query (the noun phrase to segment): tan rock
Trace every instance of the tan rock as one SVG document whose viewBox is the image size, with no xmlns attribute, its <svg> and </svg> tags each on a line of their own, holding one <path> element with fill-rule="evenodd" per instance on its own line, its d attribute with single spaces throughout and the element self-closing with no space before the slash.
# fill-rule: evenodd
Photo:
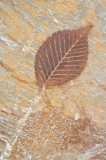
<svg viewBox="0 0 106 160">
<path fill-rule="evenodd" d="M 0 3 L 0 79 L 0 160 L 8 159 L 9 160 L 38 160 L 84 160 L 106 160 L 106 97 L 106 58 L 105 49 L 106 51 L 105 38 L 106 27 L 105 23 L 106 9 L 105 1 L 99 0 L 94 1 L 88 0 L 50 0 L 52 1 L 38 0 L 25 1 L 19 0 L 1 0 Z M 41 44 L 53 33 L 61 29 L 74 29 L 92 23 L 94 26 L 88 38 L 89 46 L 89 58 L 84 72 L 76 79 L 61 86 L 54 87 L 50 87 L 45 91 L 49 100 L 46 101 L 41 95 L 41 91 L 37 84 L 34 66 L 36 53 Z"/>
</svg>

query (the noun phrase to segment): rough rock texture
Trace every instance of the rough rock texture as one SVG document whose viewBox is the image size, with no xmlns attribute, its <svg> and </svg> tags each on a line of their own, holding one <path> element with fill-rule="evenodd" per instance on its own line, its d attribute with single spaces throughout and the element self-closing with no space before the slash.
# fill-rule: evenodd
<svg viewBox="0 0 106 160">
<path fill-rule="evenodd" d="M 106 104 L 106 52 L 106 1 L 104 0 L 23 0 L 0 0 L 0 160 L 69 160 L 106 160 Z M 84 72 L 76 79 L 61 86 L 48 88 L 46 92 L 48 100 L 41 96 L 41 91 L 37 85 L 34 68 L 35 56 L 39 47 L 46 39 L 49 36 L 54 32 L 65 29 L 74 29 L 89 24 L 93 24 L 94 26 L 89 36 L 89 58 Z"/>
</svg>

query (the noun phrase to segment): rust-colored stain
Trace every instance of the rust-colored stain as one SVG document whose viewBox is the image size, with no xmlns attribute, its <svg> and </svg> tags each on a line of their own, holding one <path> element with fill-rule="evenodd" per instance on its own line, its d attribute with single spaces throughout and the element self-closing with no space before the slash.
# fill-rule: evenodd
<svg viewBox="0 0 106 160">
<path fill-rule="evenodd" d="M 60 151 L 64 150 L 68 150 L 68 152 L 73 151 L 73 152 L 78 151 L 76 152 L 84 153 L 86 149 L 90 149 L 94 147 L 95 147 L 96 144 L 105 144 L 104 139 L 98 135 L 103 135 L 101 136 L 106 137 L 106 135 L 104 131 L 99 129 L 95 124 L 93 124 L 89 118 L 88 119 L 86 115 L 83 111 L 84 116 L 83 118 L 79 118 L 75 120 L 75 118 L 64 117 L 64 115 L 61 110 L 57 109 L 52 109 L 52 111 L 48 113 L 43 111 L 39 116 L 40 117 L 36 118 L 36 113 L 32 113 L 28 119 L 26 124 L 22 131 L 21 135 L 24 135 L 19 137 L 18 141 L 16 144 L 9 159 L 11 159 L 11 160 L 15 158 L 15 154 L 16 152 L 19 157 L 21 157 L 23 152 L 23 148 L 19 147 L 19 143 L 20 141 L 23 145 L 25 150 L 29 152 L 35 152 L 34 157 L 32 158 L 37 158 L 38 155 L 41 160 L 46 160 L 47 155 L 51 155 L 54 151 L 55 150 Z M 102 159 L 104 155 L 100 155 L 98 152 L 96 155 L 97 157 Z M 42 154 L 39 153 L 39 149 L 40 151 Z M 32 137 L 34 138 L 32 140 L 31 136 Z M 105 155 L 105 151 L 104 149 L 104 153 Z M 70 146 L 70 148 L 67 147 Z M 24 154 L 23 157 L 24 159 Z"/>
<path fill-rule="evenodd" d="M 9 66 L 2 61 L 0 61 L 0 66 L 4 68 L 9 72 L 14 72 L 14 69 L 11 68 L 11 66 Z"/>
</svg>

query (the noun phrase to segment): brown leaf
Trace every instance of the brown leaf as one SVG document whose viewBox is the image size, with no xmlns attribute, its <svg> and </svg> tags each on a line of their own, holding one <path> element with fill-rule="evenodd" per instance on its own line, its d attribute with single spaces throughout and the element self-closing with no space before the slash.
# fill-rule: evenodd
<svg viewBox="0 0 106 160">
<path fill-rule="evenodd" d="M 88 33 L 89 31 L 92 27 L 92 25 L 91 25 L 84 28 L 79 28 L 81 29 L 70 31 L 72 30 L 57 31 L 59 32 L 55 33 L 45 41 L 39 49 L 37 54 L 36 59 L 35 67 L 37 80 L 40 87 L 44 87 L 48 86 L 64 84 L 66 82 L 70 80 L 72 80 L 79 76 L 81 74 L 85 67 L 88 55 L 88 40 L 87 42 L 88 37 Z"/>
</svg>

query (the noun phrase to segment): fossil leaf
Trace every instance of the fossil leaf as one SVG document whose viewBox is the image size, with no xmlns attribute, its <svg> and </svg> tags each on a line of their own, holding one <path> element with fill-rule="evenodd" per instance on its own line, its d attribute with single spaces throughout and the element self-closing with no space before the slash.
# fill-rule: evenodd
<svg viewBox="0 0 106 160">
<path fill-rule="evenodd" d="M 81 28 L 77 30 L 67 30 L 59 31 L 56 33 L 55 33 L 45 41 L 39 49 L 36 57 L 35 68 L 37 80 L 40 87 L 44 87 L 48 86 L 64 84 L 66 82 L 70 80 L 72 80 L 79 76 L 81 74 L 85 67 L 88 55 L 88 33 L 89 31 L 92 27 L 92 25 L 90 25 L 84 28 Z"/>
</svg>

